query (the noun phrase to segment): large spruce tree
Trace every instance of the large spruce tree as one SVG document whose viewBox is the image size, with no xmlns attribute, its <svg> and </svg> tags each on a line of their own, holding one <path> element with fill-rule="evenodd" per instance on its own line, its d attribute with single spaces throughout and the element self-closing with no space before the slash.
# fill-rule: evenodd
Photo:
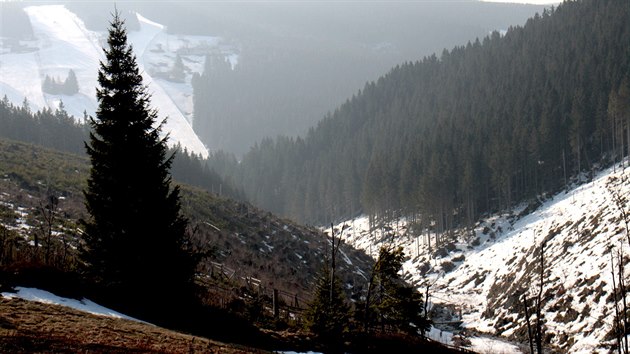
<svg viewBox="0 0 630 354">
<path fill-rule="evenodd" d="M 116 12 L 109 30 L 108 48 L 104 49 L 106 60 L 101 63 L 98 78 L 100 88 L 96 89 L 99 105 L 95 118 L 90 119 L 91 131 L 90 140 L 86 147 L 92 164 L 85 196 L 90 219 L 85 222 L 85 248 L 82 254 L 89 270 L 111 299 L 139 315 L 151 315 L 163 302 L 183 300 L 192 282 L 195 264 L 184 249 L 187 220 L 181 216 L 179 189 L 171 186 L 170 167 L 174 156 L 167 156 L 166 137 L 160 137 L 161 124 L 157 124 L 157 112 L 150 107 L 150 97 L 144 84 L 132 48 L 127 42 L 127 34 L 123 21 Z M 170 302 L 167 308 L 174 308 Z"/>
</svg>

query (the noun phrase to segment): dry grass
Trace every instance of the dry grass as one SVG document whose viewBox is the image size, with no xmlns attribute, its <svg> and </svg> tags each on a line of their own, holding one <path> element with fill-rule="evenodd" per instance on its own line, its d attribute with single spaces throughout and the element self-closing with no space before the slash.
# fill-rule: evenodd
<svg viewBox="0 0 630 354">
<path fill-rule="evenodd" d="M 93 315 L 56 305 L 50 305 L 18 299 L 0 299 L 0 353 L 15 353 L 31 352 L 44 353 L 210 353 L 264 353 L 257 349 L 222 343 L 204 338 L 183 334 L 148 324 L 133 321 Z"/>
</svg>

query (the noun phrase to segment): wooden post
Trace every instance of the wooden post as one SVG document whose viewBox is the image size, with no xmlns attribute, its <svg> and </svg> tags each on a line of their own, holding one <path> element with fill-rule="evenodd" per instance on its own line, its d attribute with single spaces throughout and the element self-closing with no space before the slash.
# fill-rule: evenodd
<svg viewBox="0 0 630 354">
<path fill-rule="evenodd" d="M 272 297 L 273 303 L 273 312 L 274 318 L 278 318 L 279 316 L 279 311 L 278 294 L 278 290 L 274 288 L 273 291 L 273 299 Z"/>
<path fill-rule="evenodd" d="M 532 337 L 532 330 L 531 325 L 528 308 L 526 293 L 523 296 L 523 303 L 525 312 L 525 316 L 527 327 L 528 333 L 528 337 L 530 349 L 530 353 L 533 354 L 534 352 L 534 341 Z"/>
</svg>

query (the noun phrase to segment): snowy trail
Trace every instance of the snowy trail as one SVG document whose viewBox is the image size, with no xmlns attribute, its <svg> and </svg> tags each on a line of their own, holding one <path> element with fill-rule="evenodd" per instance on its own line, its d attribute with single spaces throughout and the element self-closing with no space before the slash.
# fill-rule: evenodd
<svg viewBox="0 0 630 354">
<path fill-rule="evenodd" d="M 208 156 L 207 150 L 203 144 L 196 135 L 192 127 L 185 118 L 179 108 L 159 83 L 150 76 L 144 66 L 144 58 L 148 47 L 163 30 L 163 26 L 149 20 L 137 14 L 142 29 L 140 32 L 130 34 L 130 40 L 133 44 L 137 54 L 140 68 L 142 73 L 143 79 L 149 90 L 152 96 L 152 101 L 154 105 L 159 102 L 159 111 L 158 109 L 159 120 L 166 119 L 164 130 L 170 133 L 170 144 L 179 143 L 190 151 L 200 154 L 204 158 Z"/>
<path fill-rule="evenodd" d="M 82 121 L 84 112 L 93 117 L 97 107 L 96 92 L 99 62 L 105 58 L 102 50 L 107 34 L 88 30 L 81 19 L 62 5 L 34 5 L 24 8 L 32 24 L 35 39 L 26 41 L 20 41 L 21 51 L 14 51 L 9 47 L 0 47 L 0 100 L 5 95 L 13 104 L 21 105 L 26 97 L 33 112 L 45 108 L 57 109 L 62 100 L 67 113 Z M 170 138 L 168 144 L 172 146 L 178 144 L 190 151 L 207 158 L 209 152 L 192 128 L 192 89 L 189 78 L 186 83 L 177 85 L 154 79 L 145 66 L 150 59 L 157 61 L 172 60 L 173 53 L 165 53 L 160 56 L 150 52 L 150 48 L 158 38 L 171 35 L 166 34 L 163 26 L 137 14 L 141 27 L 139 31 L 129 31 L 128 36 L 129 42 L 134 49 L 143 78 L 152 96 L 151 104 L 158 109 L 159 122 L 168 116 L 167 122 L 163 127 L 163 134 L 169 134 Z M 42 91 L 42 85 L 46 76 L 62 81 L 68 76 L 69 70 L 73 70 L 79 83 L 79 93 L 70 96 L 61 94 L 47 94 Z M 219 45 L 215 37 L 199 38 L 195 37 L 188 42 L 207 40 L 215 45 Z M 203 67 L 203 62 L 194 68 L 200 71 Z M 180 93 L 178 89 L 185 89 L 184 94 Z M 0 46 L 5 42 L 0 40 Z"/>
</svg>

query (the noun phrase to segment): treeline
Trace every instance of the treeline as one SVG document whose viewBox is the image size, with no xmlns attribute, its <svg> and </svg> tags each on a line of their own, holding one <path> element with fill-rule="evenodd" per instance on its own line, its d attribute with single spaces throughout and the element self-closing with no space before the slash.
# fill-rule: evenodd
<svg viewBox="0 0 630 354">
<path fill-rule="evenodd" d="M 438 232 L 473 222 L 478 216 L 560 188 L 580 172 L 588 171 L 597 162 L 611 163 L 627 154 L 630 137 L 629 91 L 630 69 L 630 8 L 626 0 L 586 0 L 565 3 L 532 18 L 522 27 L 511 27 L 504 36 L 496 32 L 485 38 L 419 61 L 398 66 L 376 82 L 367 84 L 363 90 L 325 118 L 303 138 L 265 139 L 244 156 L 241 163 L 219 169 L 242 185 L 249 200 L 273 212 L 308 222 L 325 223 L 362 212 L 375 216 L 387 216 L 396 211 L 435 227 Z M 220 165 L 230 160 L 219 154 Z"/>
<path fill-rule="evenodd" d="M 57 78 L 46 75 L 44 81 L 42 85 L 42 91 L 46 93 L 53 94 L 73 95 L 79 92 L 79 87 L 76 75 L 73 70 L 69 70 L 68 75 L 65 80 L 57 79 Z"/>
<path fill-rule="evenodd" d="M 62 103 L 58 109 L 54 110 L 46 108 L 36 112 L 32 112 L 26 99 L 21 106 L 16 106 L 9 102 L 8 98 L 5 96 L 0 102 L 0 137 L 8 138 L 14 140 L 35 144 L 63 151 L 79 154 L 85 154 L 84 142 L 87 138 L 88 134 L 88 127 L 77 122 L 73 117 L 68 115 Z"/>
<path fill-rule="evenodd" d="M 74 117 L 67 115 L 62 102 L 57 110 L 46 108 L 32 113 L 27 100 L 21 106 L 13 105 L 6 96 L 0 102 L 0 137 L 34 144 L 83 156 L 86 156 L 85 143 L 88 139 L 89 127 L 85 124 L 78 122 Z M 239 200 L 244 200 L 243 192 L 236 188 L 233 183 L 225 180 L 209 167 L 205 160 L 199 156 L 189 152 L 184 148 L 176 147 L 176 157 L 173 162 L 171 172 L 175 180 L 205 189 L 211 192 Z M 175 151 L 171 150 L 169 155 Z"/>
</svg>

